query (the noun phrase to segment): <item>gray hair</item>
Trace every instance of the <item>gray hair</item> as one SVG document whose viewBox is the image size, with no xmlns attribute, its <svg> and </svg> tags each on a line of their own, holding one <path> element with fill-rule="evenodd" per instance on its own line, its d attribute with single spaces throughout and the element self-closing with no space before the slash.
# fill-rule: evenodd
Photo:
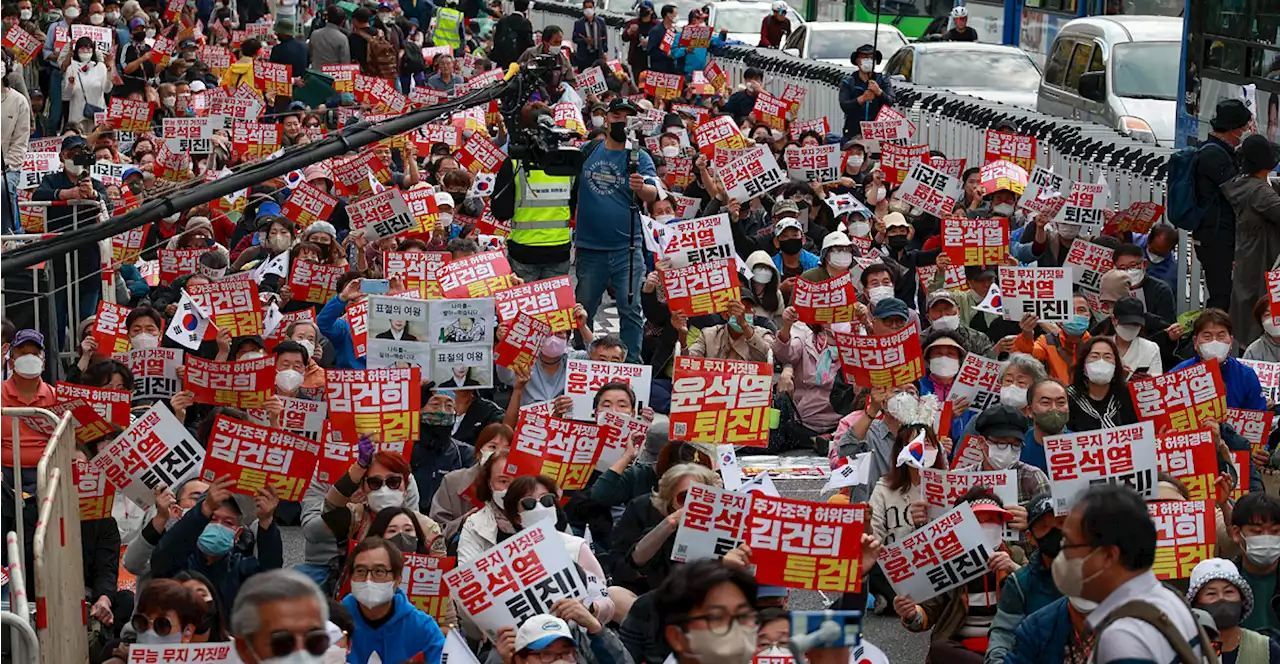
<svg viewBox="0 0 1280 664">
<path fill-rule="evenodd" d="M 668 515 L 675 511 L 674 505 L 677 487 L 683 479 L 690 478 L 695 483 L 717 487 L 721 486 L 720 477 L 716 472 L 705 466 L 695 463 L 683 463 L 670 467 L 659 479 L 657 488 L 651 495 L 651 503 L 662 515 Z"/>
<path fill-rule="evenodd" d="M 299 572 L 289 569 L 276 569 L 254 575 L 251 582 L 243 585 L 235 600 L 230 620 L 231 635 L 242 637 L 248 637 L 254 635 L 260 627 L 259 609 L 261 605 L 272 602 L 314 597 L 318 605 L 322 621 L 327 621 L 329 612 L 328 602 L 320 588 L 313 580 Z"/>
<path fill-rule="evenodd" d="M 1007 361 L 1002 368 L 998 382 L 1002 382 L 1006 373 L 1012 368 L 1016 368 L 1021 371 L 1031 376 L 1033 384 L 1037 383 L 1048 377 L 1047 373 L 1042 362 L 1038 360 L 1032 355 L 1024 353 L 1011 353 Z"/>
</svg>

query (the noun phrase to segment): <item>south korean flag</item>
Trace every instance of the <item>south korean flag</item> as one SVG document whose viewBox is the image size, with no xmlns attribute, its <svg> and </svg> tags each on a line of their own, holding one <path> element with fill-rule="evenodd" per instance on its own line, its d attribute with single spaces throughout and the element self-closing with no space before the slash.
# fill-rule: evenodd
<svg viewBox="0 0 1280 664">
<path fill-rule="evenodd" d="M 261 262 L 253 270 L 252 280 L 256 283 L 260 285 L 267 275 L 277 275 L 283 279 L 287 279 L 289 270 L 289 252 L 285 251 L 275 256 Z"/>
<path fill-rule="evenodd" d="M 198 306 L 184 290 L 177 308 L 165 335 L 185 347 L 192 350 L 198 350 L 206 332 L 209 323 L 207 314 L 200 311 Z"/>
<path fill-rule="evenodd" d="M 470 194 L 471 197 L 486 198 L 490 197 L 494 190 L 496 179 L 496 174 L 481 172 L 475 176 Z"/>
</svg>

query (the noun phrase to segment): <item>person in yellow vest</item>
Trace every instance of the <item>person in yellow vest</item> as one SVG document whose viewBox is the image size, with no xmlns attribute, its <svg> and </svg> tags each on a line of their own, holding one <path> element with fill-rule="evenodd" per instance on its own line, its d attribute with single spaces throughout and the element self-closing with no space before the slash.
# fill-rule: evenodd
<svg viewBox="0 0 1280 664">
<path fill-rule="evenodd" d="M 432 32 L 432 40 L 435 46 L 448 46 L 453 49 L 455 56 L 460 56 L 464 55 L 463 45 L 465 41 L 465 18 L 462 12 L 457 8 L 457 0 L 447 0 L 438 11 L 434 20 L 434 26 Z"/>
<path fill-rule="evenodd" d="M 526 283 L 568 274 L 570 265 L 571 229 L 572 210 L 570 201 L 573 184 L 573 177 L 550 175 L 541 170 L 529 168 L 527 164 L 507 159 L 500 168 L 494 187 L 495 194 L 491 204 L 491 211 L 497 220 L 510 222 L 511 233 L 507 241 L 509 261 L 514 273 Z M 522 116 L 527 127 L 536 126 L 540 116 L 552 116 L 546 104 L 536 103 L 527 106 Z"/>
<path fill-rule="evenodd" d="M 261 95 L 255 84 L 253 62 L 261 50 L 261 41 L 251 38 L 242 43 L 240 49 L 240 58 L 228 67 L 220 82 L 220 86 L 228 89 L 232 93 L 242 85 L 246 85 L 253 89 Z"/>
</svg>

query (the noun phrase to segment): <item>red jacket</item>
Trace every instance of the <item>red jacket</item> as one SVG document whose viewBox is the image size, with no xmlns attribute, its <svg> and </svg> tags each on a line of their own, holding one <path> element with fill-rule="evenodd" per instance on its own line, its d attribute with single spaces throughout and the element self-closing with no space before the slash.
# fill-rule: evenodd
<svg viewBox="0 0 1280 664">
<path fill-rule="evenodd" d="M 761 40 L 757 46 L 775 48 L 781 48 L 784 38 L 791 33 L 791 24 L 789 18 L 784 17 L 780 20 L 776 19 L 776 15 L 771 13 L 762 20 L 761 29 Z"/>
</svg>

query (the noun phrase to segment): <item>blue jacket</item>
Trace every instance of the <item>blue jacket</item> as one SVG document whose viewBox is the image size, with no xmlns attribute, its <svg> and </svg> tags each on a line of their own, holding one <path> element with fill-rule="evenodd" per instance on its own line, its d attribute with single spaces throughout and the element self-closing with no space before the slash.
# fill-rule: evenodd
<svg viewBox="0 0 1280 664">
<path fill-rule="evenodd" d="M 387 663 L 408 661 L 421 653 L 425 662 L 441 662 L 445 638 L 434 618 L 424 613 L 411 604 L 401 589 L 397 589 L 393 601 L 394 613 L 388 622 L 377 629 L 370 628 L 361 614 L 354 595 L 347 595 L 342 601 L 343 606 L 349 611 L 355 626 L 350 641 L 349 664 L 365 664 L 373 653 L 377 653 L 382 661 Z"/>
<path fill-rule="evenodd" d="M 1019 459 L 1024 463 L 1035 466 L 1048 474 L 1047 459 L 1043 445 L 1036 441 L 1034 435 L 1034 427 L 1028 429 L 1024 437 L 1024 444 Z M 1063 433 L 1067 432 L 1065 429 Z"/>
<path fill-rule="evenodd" d="M 949 431 L 945 432 L 938 432 L 938 435 L 945 435 L 949 437 L 954 441 L 961 441 L 963 438 L 964 431 L 969 421 L 975 417 L 974 411 L 966 410 L 960 413 L 955 413 L 953 408 L 953 416 Z M 932 394 L 936 394 L 936 388 L 931 378 L 926 375 L 919 380 L 919 390 L 921 396 Z M 953 450 L 953 452 L 958 450 L 958 445 Z"/>
<path fill-rule="evenodd" d="M 283 567 L 283 544 L 280 530 L 274 520 L 267 529 L 257 528 L 255 541 L 258 557 L 244 555 L 233 547 L 229 553 L 211 562 L 197 547 L 198 539 L 211 520 L 203 514 L 202 505 L 198 504 L 175 523 L 171 523 L 152 552 L 150 565 L 153 578 L 168 578 L 183 570 L 196 571 L 208 577 L 224 605 L 233 605 L 239 590 L 248 579 L 259 572 Z"/>
<path fill-rule="evenodd" d="M 1135 237 L 1135 244 L 1143 248 L 1147 262 L 1147 277 L 1157 279 L 1169 285 L 1172 292 L 1176 293 L 1176 278 L 1178 266 L 1176 253 L 1172 253 L 1163 261 L 1158 263 L 1150 260 L 1151 255 L 1147 247 L 1149 236 Z"/>
<path fill-rule="evenodd" d="M 708 48 L 689 49 L 676 46 L 672 48 L 671 56 L 678 62 L 682 57 L 684 62 L 683 73 L 690 75 L 695 71 L 706 69 L 708 62 Z M 711 47 L 717 47 L 724 45 L 724 40 L 717 34 L 713 34 L 711 41 Z M 680 35 L 675 40 L 679 43 Z"/>
<path fill-rule="evenodd" d="M 1000 591 L 997 612 L 989 633 L 988 658 L 992 661 L 1002 661 L 1005 656 L 1014 649 L 1017 628 L 1027 616 L 1051 604 L 1063 596 L 1054 583 L 1050 566 L 1044 563 L 1043 558 L 1037 551 L 1029 562 L 1012 575 L 1007 576 Z"/>
<path fill-rule="evenodd" d="M 802 249 L 799 255 L 800 266 L 803 272 L 814 268 L 820 266 L 820 260 L 818 256 L 806 250 Z M 783 272 L 782 255 L 780 252 L 773 255 L 772 260 L 780 276 Z"/>
<path fill-rule="evenodd" d="M 874 120 L 883 106 L 893 106 L 895 102 L 895 95 L 888 77 L 882 74 L 875 74 L 874 79 L 882 90 L 881 95 L 865 103 L 858 103 L 857 98 L 867 91 L 868 81 L 863 81 L 857 72 L 845 78 L 841 83 L 839 89 L 839 101 L 841 109 L 845 114 L 844 135 L 845 139 L 861 135 L 860 122 Z"/>
<path fill-rule="evenodd" d="M 677 73 L 676 61 L 669 54 L 661 50 L 661 43 L 666 31 L 665 24 L 659 23 L 649 32 L 646 52 L 650 61 L 650 70 L 666 73 Z"/>
<path fill-rule="evenodd" d="M 1006 657 L 1003 664 L 1060 664 L 1064 661 L 1065 647 L 1073 633 L 1068 610 L 1068 599 L 1064 597 L 1027 616 L 1015 630 L 1015 647 Z"/>
<path fill-rule="evenodd" d="M 323 308 L 318 315 L 316 320 L 317 326 L 322 334 L 328 339 L 336 351 L 335 361 L 337 368 L 346 369 L 366 369 L 366 358 L 355 356 L 352 336 L 349 324 L 342 317 L 346 309 L 346 304 L 336 294 Z"/>
</svg>

